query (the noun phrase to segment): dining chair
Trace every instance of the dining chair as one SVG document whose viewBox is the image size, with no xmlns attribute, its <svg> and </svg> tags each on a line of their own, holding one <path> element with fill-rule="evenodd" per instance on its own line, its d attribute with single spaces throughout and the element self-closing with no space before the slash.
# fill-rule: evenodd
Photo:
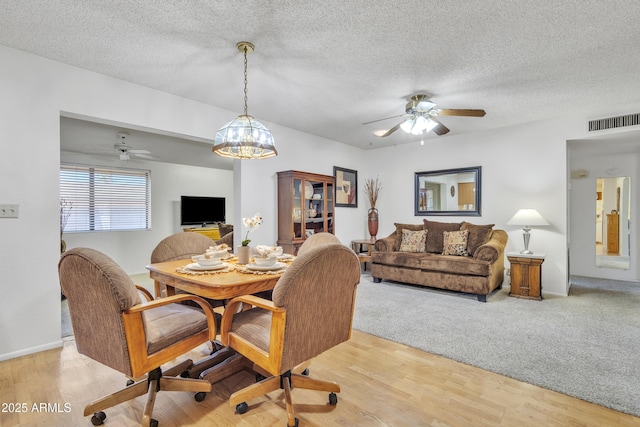
<svg viewBox="0 0 640 427">
<path fill-rule="evenodd" d="M 292 388 L 310 389 L 329 392 L 329 403 L 335 406 L 340 388 L 338 383 L 309 378 L 307 369 L 311 359 L 349 339 L 351 335 L 356 289 L 360 279 L 360 267 L 358 259 L 353 250 L 339 243 L 324 243 L 321 236 L 312 247 L 305 248 L 285 271 L 273 290 L 272 301 L 248 295 L 232 299 L 228 304 L 222 318 L 221 337 L 223 344 L 240 353 L 253 364 L 253 370 L 266 378 L 232 394 L 229 403 L 236 406 L 236 412 L 242 414 L 248 410 L 247 401 L 274 390 L 283 389 L 287 415 L 287 426 L 297 426 L 299 422 L 294 410 L 291 397 Z M 237 310 L 241 304 L 245 305 L 243 312 Z"/>
<path fill-rule="evenodd" d="M 162 365 L 181 357 L 188 351 L 215 339 L 216 329 L 213 310 L 206 301 L 197 296 L 185 294 L 143 302 L 140 297 L 139 290 L 128 275 L 108 256 L 96 250 L 87 248 L 74 248 L 62 255 L 58 267 L 61 288 L 66 296 L 76 345 L 78 352 L 129 377 L 128 387 L 90 403 L 84 408 L 84 417 L 93 414 L 91 421 L 95 425 L 103 424 L 106 416 L 103 410 L 145 394 L 147 398 L 141 421 L 143 427 L 158 426 L 157 420 L 151 418 L 156 395 L 160 391 L 187 391 L 196 392 L 196 400 L 201 401 L 211 389 L 211 384 L 205 380 L 176 377 L 194 365 L 189 358 L 163 371 Z M 178 303 L 187 300 L 197 303 L 201 311 Z M 151 295 L 147 290 L 145 299 L 151 299 Z"/>
</svg>

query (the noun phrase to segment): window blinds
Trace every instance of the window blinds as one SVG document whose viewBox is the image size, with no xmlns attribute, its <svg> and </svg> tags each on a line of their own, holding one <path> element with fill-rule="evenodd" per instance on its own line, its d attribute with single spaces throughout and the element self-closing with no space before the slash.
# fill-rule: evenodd
<svg viewBox="0 0 640 427">
<path fill-rule="evenodd" d="M 120 168 L 71 164 L 61 164 L 60 173 L 61 221 L 61 232 L 113 231 L 150 229 L 150 171 Z"/>
</svg>

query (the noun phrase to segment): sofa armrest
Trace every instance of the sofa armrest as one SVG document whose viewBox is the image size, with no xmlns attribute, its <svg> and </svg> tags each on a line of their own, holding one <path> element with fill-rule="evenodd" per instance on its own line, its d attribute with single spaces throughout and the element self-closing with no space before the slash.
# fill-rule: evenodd
<svg viewBox="0 0 640 427">
<path fill-rule="evenodd" d="M 377 239 L 374 245 L 375 251 L 386 252 L 397 251 L 397 248 L 395 247 L 396 239 L 396 234 L 395 232 L 390 235 L 381 239 Z"/>
<path fill-rule="evenodd" d="M 494 229 L 488 242 L 478 247 L 473 255 L 473 258 L 485 261 L 488 261 L 492 263 L 498 259 L 498 258 L 503 256 L 506 246 L 508 238 L 508 234 L 503 230 L 498 230 Z"/>
</svg>

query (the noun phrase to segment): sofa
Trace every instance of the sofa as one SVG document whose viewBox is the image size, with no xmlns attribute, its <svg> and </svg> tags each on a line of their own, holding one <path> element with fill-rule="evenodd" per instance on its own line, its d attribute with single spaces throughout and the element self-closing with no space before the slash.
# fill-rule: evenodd
<svg viewBox="0 0 640 427">
<path fill-rule="evenodd" d="M 462 292 L 476 295 L 479 302 L 486 302 L 489 294 L 496 288 L 501 288 L 504 278 L 504 253 L 509 235 L 503 230 L 493 228 L 495 224 L 477 225 L 465 221 L 449 223 L 433 221 L 424 219 L 422 224 L 407 224 L 395 223 L 396 230 L 388 236 L 377 240 L 372 253 L 371 274 L 376 284 L 386 280 Z"/>
</svg>

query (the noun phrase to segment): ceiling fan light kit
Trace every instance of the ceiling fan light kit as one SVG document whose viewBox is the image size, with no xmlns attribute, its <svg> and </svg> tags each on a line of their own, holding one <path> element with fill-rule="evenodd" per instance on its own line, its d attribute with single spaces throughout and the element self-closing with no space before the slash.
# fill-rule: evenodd
<svg viewBox="0 0 640 427">
<path fill-rule="evenodd" d="M 215 141 L 212 150 L 219 156 L 240 159 L 262 159 L 272 157 L 277 155 L 277 151 L 274 144 L 274 139 L 270 131 L 261 123 L 248 114 L 247 101 L 247 54 L 252 52 L 256 49 L 253 44 L 249 42 L 239 42 L 237 45 L 238 50 L 244 54 L 244 113 L 233 120 L 227 123 L 217 131 Z"/>
<path fill-rule="evenodd" d="M 436 118 L 441 115 L 448 116 L 482 117 L 486 114 L 484 110 L 476 109 L 436 109 L 436 104 L 430 101 L 428 95 L 424 94 L 418 94 L 411 97 L 411 101 L 406 104 L 405 108 L 404 121 L 385 131 L 375 131 L 374 135 L 381 137 L 387 137 L 399 129 L 401 129 L 405 132 L 414 135 L 422 135 L 423 137 L 421 144 L 424 145 L 424 134 L 433 130 L 438 135 L 443 135 L 449 132 L 449 129 Z M 377 121 L 363 123 L 369 124 Z"/>
</svg>

